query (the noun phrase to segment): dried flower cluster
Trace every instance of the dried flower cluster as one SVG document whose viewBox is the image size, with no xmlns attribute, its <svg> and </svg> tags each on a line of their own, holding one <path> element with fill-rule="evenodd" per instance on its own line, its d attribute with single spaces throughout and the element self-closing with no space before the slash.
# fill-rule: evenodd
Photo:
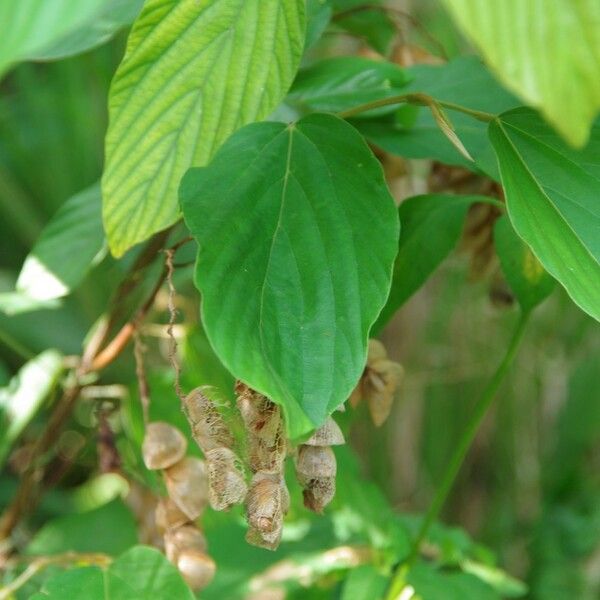
<svg viewBox="0 0 600 600">
<path fill-rule="evenodd" d="M 249 528 L 246 538 L 249 543 L 269 549 L 276 549 L 280 543 L 283 526 L 283 517 L 289 509 L 289 496 L 284 477 L 284 464 L 287 451 L 287 444 L 284 425 L 280 407 L 261 394 L 253 390 L 241 382 L 236 383 L 237 405 L 246 430 L 248 463 L 253 474 L 246 500 L 246 509 Z"/>
<path fill-rule="evenodd" d="M 386 349 L 380 341 L 372 339 L 369 341 L 367 363 L 365 369 L 357 386 L 350 396 L 350 404 L 354 407 L 363 399 L 367 401 L 371 417 L 375 425 L 380 426 L 384 423 L 390 414 L 395 394 L 402 380 L 404 372 L 400 364 L 388 359 Z"/>
<path fill-rule="evenodd" d="M 207 462 L 208 480 L 208 496 L 211 507 L 215 510 L 228 510 L 232 505 L 242 503 L 246 497 L 247 487 L 241 462 L 233 449 L 234 445 L 234 439 L 229 428 L 212 400 L 207 396 L 208 388 L 200 387 L 193 390 L 184 398 L 184 409 L 192 428 L 192 435 L 204 454 Z"/>
<path fill-rule="evenodd" d="M 168 497 L 160 500 L 156 510 L 156 523 L 164 538 L 166 556 L 178 569 L 193 590 L 203 589 L 213 579 L 216 568 L 214 561 L 208 556 L 206 540 L 202 532 L 195 523 L 208 504 L 208 488 L 206 466 L 203 460 L 186 456 L 187 442 L 183 434 L 176 428 L 166 422 L 152 422 L 147 425 L 142 448 L 144 462 L 149 469 L 163 471 Z"/>
</svg>

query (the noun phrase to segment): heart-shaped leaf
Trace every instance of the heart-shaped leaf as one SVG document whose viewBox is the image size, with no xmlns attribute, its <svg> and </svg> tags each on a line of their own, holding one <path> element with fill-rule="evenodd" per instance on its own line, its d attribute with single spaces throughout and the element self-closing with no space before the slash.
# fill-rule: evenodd
<svg viewBox="0 0 600 600">
<path fill-rule="evenodd" d="M 497 154 L 509 215 L 516 232 L 530 247 L 547 271 L 563 285 L 575 303 L 596 319 L 600 321 L 600 201 L 600 122 L 592 128 L 590 142 L 586 148 L 576 151 L 566 145 L 541 118 L 534 110 L 523 108 L 507 112 L 490 124 L 489 134 Z"/>
<path fill-rule="evenodd" d="M 147 0 L 132 29 L 124 59 L 118 69 L 110 91 L 109 104 L 110 121 L 106 139 L 106 166 L 102 181 L 104 222 L 111 251 L 118 257 L 130 247 L 174 223 L 178 217 L 177 187 L 183 174 L 190 166 L 206 164 L 213 153 L 232 132 L 245 124 L 263 118 L 275 108 L 287 90 L 295 74 L 304 44 L 304 0 Z"/>
<path fill-rule="evenodd" d="M 200 245 L 196 271 L 196 283 L 202 294 L 202 316 L 207 335 L 220 359 L 233 374 L 284 407 L 290 437 L 296 438 L 321 424 L 329 413 L 347 398 L 364 368 L 368 333 L 389 292 L 392 264 L 397 249 L 398 219 L 394 203 L 386 187 L 380 165 L 357 132 L 345 122 L 331 115 L 313 114 L 289 126 L 278 123 L 253 124 L 236 133 L 217 154 L 208 168 L 189 170 L 182 182 L 180 193 L 185 221 Z"/>
</svg>

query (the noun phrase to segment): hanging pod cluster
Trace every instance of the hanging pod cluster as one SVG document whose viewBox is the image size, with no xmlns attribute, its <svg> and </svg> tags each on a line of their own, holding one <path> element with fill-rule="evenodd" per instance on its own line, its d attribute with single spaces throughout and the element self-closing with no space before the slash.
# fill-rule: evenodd
<svg viewBox="0 0 600 600">
<path fill-rule="evenodd" d="M 164 538 L 166 556 L 178 569 L 192 589 L 197 590 L 206 587 L 214 577 L 216 565 L 207 553 L 207 546 L 205 536 L 195 523 L 208 504 L 208 492 L 207 471 L 205 462 L 198 458 L 186 456 L 187 444 L 185 436 L 176 428 L 166 422 L 152 422 L 147 424 L 142 449 L 143 459 L 148 469 L 163 471 L 168 497 L 160 500 L 156 510 L 156 523 Z"/>
<path fill-rule="evenodd" d="M 369 340 L 367 362 L 360 380 L 350 397 L 350 404 L 355 408 L 362 399 L 367 402 L 372 421 L 378 427 L 384 423 L 390 414 L 395 395 L 404 375 L 404 370 L 400 364 L 388 359 L 386 350 L 383 344 L 375 339 Z"/>
</svg>

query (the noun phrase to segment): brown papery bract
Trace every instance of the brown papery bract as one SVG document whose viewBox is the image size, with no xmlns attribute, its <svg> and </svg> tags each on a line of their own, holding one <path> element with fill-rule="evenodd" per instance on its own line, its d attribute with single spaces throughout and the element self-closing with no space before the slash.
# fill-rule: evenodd
<svg viewBox="0 0 600 600">
<path fill-rule="evenodd" d="M 211 507 L 215 510 L 228 510 L 232 505 L 242 503 L 246 496 L 247 488 L 241 464 L 234 452 L 228 448 L 215 448 L 206 453 L 208 472 L 208 480 L 209 500 Z"/>
<path fill-rule="evenodd" d="M 202 459 L 191 457 L 187 457 L 165 471 L 165 478 L 167 490 L 170 497 L 181 510 L 191 520 L 198 518 L 204 510 L 208 503 L 208 482 L 206 465 Z"/>
<path fill-rule="evenodd" d="M 155 470 L 168 468 L 178 462 L 184 457 L 187 447 L 187 441 L 182 433 L 176 428 L 168 423 L 167 422 L 152 422 L 147 425 L 142 448 L 142 453 L 145 465 L 149 469 Z"/>
<path fill-rule="evenodd" d="M 204 588 L 213 580 L 216 570 L 216 566 L 214 561 L 207 555 L 201 551 L 193 549 L 188 549 L 180 552 L 177 561 L 177 567 L 182 576 L 190 587 L 196 591 Z"/>
<path fill-rule="evenodd" d="M 184 410 L 192 428 L 192 434 L 195 440 L 204 453 L 210 450 L 223 447 L 232 448 L 234 443 L 234 439 L 228 427 L 214 403 L 207 395 L 209 388 L 205 387 L 194 388 L 184 399 Z"/>
</svg>

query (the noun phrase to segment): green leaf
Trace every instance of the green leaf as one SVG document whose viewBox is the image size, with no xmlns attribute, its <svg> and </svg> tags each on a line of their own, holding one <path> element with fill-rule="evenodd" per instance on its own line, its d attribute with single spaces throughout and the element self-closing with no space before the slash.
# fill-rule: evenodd
<svg viewBox="0 0 600 600">
<path fill-rule="evenodd" d="M 101 214 L 101 197 L 100 186 L 96 184 L 71 198 L 62 206 L 45 228 L 25 261 L 17 282 L 17 291 L 35 300 L 49 300 L 64 296 L 77 286 L 91 267 L 99 262 L 106 254 L 106 247 Z"/>
<path fill-rule="evenodd" d="M 567 147 L 534 110 L 522 108 L 506 113 L 490 124 L 489 135 L 497 154 L 509 215 L 516 232 L 530 247 L 547 271 L 563 285 L 575 303 L 596 319 L 600 320 L 600 188 L 600 122 L 594 125 L 589 145 L 580 152 Z"/>
<path fill-rule="evenodd" d="M 362 0 L 333 0 L 334 16 L 334 23 L 356 37 L 364 40 L 375 50 L 383 55 L 387 55 L 389 51 L 396 32 L 396 26 L 382 6 L 382 0 L 375 0 L 367 4 Z"/>
<path fill-rule="evenodd" d="M 174 223 L 178 218 L 177 187 L 184 172 L 192 165 L 200 166 L 206 164 L 214 152 L 231 133 L 247 123 L 261 119 L 270 113 L 283 97 L 295 75 L 304 42 L 304 0 L 148 0 L 132 29 L 125 56 L 113 80 L 109 100 L 110 123 L 106 139 L 106 166 L 102 181 L 104 201 L 103 216 L 110 248 L 115 256 L 120 256 L 130 247 Z"/>
<path fill-rule="evenodd" d="M 14 63 L 35 56 L 48 46 L 92 22 L 100 13 L 105 0 L 87 0 L 83 2 L 73 2 L 73 0 L 1 0 L 0 5 L 0 22 L 2 26 L 2 36 L 0 36 L 0 76 Z"/>
<path fill-rule="evenodd" d="M 143 0 L 105 0 L 95 17 L 76 29 L 57 39 L 29 55 L 28 58 L 32 60 L 55 60 L 60 59 L 87 51 L 109 41 L 119 30 L 133 22 L 143 5 Z"/>
<path fill-rule="evenodd" d="M 580 146 L 586 142 L 590 127 L 600 107 L 600 3 L 596 0 L 507 0 L 483 4 L 478 0 L 444 0 L 457 22 L 473 41 L 504 84 L 530 104 L 539 108 L 552 125 L 572 144 Z"/>
<path fill-rule="evenodd" d="M 286 99 L 287 103 L 304 111 L 338 112 L 368 102 L 400 94 L 409 79 L 404 70 L 392 63 L 359 57 L 345 56 L 327 59 L 320 61 L 300 70 Z M 365 113 L 367 115 L 379 114 L 394 111 L 396 107 L 392 106 Z"/>
<path fill-rule="evenodd" d="M 233 374 L 284 407 L 290 438 L 296 438 L 321 424 L 329 413 L 348 397 L 365 365 L 368 331 L 384 303 L 389 290 L 392 263 L 397 249 L 398 221 L 394 203 L 386 187 L 380 165 L 356 131 L 345 122 L 331 115 L 313 114 L 290 126 L 278 123 L 255 124 L 242 129 L 224 145 L 208 168 L 190 170 L 181 183 L 180 195 L 186 223 L 200 245 L 196 271 L 196 284 L 202 293 L 202 314 L 206 333 L 221 361 Z"/>
<path fill-rule="evenodd" d="M 345 580 L 341 598 L 341 600 L 370 600 L 383 598 L 388 582 L 388 578 L 383 575 L 371 565 L 362 565 L 350 570 L 348 576 Z"/>
<path fill-rule="evenodd" d="M 393 278 L 390 294 L 373 330 L 378 332 L 387 322 L 404 302 L 422 286 L 425 281 L 456 245 L 462 233 L 465 217 L 470 206 L 475 202 L 494 202 L 489 197 L 468 195 L 432 194 L 409 198 L 401 204 L 398 211 L 402 227 L 398 254 L 394 265 Z"/>
<path fill-rule="evenodd" d="M 114 500 L 94 510 L 62 516 L 47 522 L 36 534 L 26 548 L 26 553 L 30 555 L 49 555 L 72 551 L 85 553 L 90 552 L 97 552 L 115 555 L 125 551 L 137 542 L 137 526 L 131 511 L 125 506 L 121 500 Z"/>
<path fill-rule="evenodd" d="M 495 179 L 499 179 L 495 155 L 487 135 L 487 124 L 476 120 L 470 116 L 454 111 L 446 110 L 457 135 L 475 161 L 469 161 L 463 156 L 441 131 L 428 108 L 403 107 L 398 114 L 400 118 L 357 122 L 356 126 L 370 141 L 388 152 L 408 158 L 437 160 L 443 163 L 483 171 Z M 501 113 L 520 104 L 516 98 L 510 94 L 496 81 L 477 57 L 458 57 L 444 65 L 418 65 L 405 69 L 411 80 L 402 93 L 421 92 L 441 101 L 452 102 L 468 108 L 494 114 Z M 416 116 L 407 122 L 401 117 L 416 110 Z"/>
<path fill-rule="evenodd" d="M 124 553 L 105 570 L 95 566 L 78 568 L 61 573 L 49 579 L 39 593 L 32 596 L 31 600 L 188 600 L 194 600 L 194 596 L 185 583 L 176 568 L 157 549 L 141 546 L 137 546 Z"/>
<path fill-rule="evenodd" d="M 527 594 L 528 588 L 523 582 L 513 577 L 503 570 L 493 566 L 470 560 L 466 560 L 461 563 L 462 570 L 476 577 L 490 586 L 500 594 L 502 598 L 519 598 Z"/>
<path fill-rule="evenodd" d="M 0 311 L 11 316 L 26 312 L 30 312 L 40 310 L 58 308 L 61 302 L 55 299 L 51 300 L 41 300 L 32 298 L 27 295 L 20 292 L 12 291 L 0 293 Z"/>
<path fill-rule="evenodd" d="M 63 367 L 62 355 L 55 350 L 47 350 L 25 364 L 11 380 L 6 388 L 0 388 L 0 466 L 4 461 L 5 457 L 13 444 L 31 420 L 56 383 Z"/>
<path fill-rule="evenodd" d="M 324 32 L 328 25 L 332 15 L 332 9 L 330 0 L 307 0 L 306 11 L 306 34 L 305 49 L 309 48 L 317 42 Z"/>
<path fill-rule="evenodd" d="M 527 312 L 531 310 L 546 298 L 553 291 L 556 281 L 549 276 L 531 250 L 518 236 L 506 216 L 503 216 L 496 221 L 494 228 L 494 243 L 501 265 L 504 274 L 523 311 Z"/>
</svg>

